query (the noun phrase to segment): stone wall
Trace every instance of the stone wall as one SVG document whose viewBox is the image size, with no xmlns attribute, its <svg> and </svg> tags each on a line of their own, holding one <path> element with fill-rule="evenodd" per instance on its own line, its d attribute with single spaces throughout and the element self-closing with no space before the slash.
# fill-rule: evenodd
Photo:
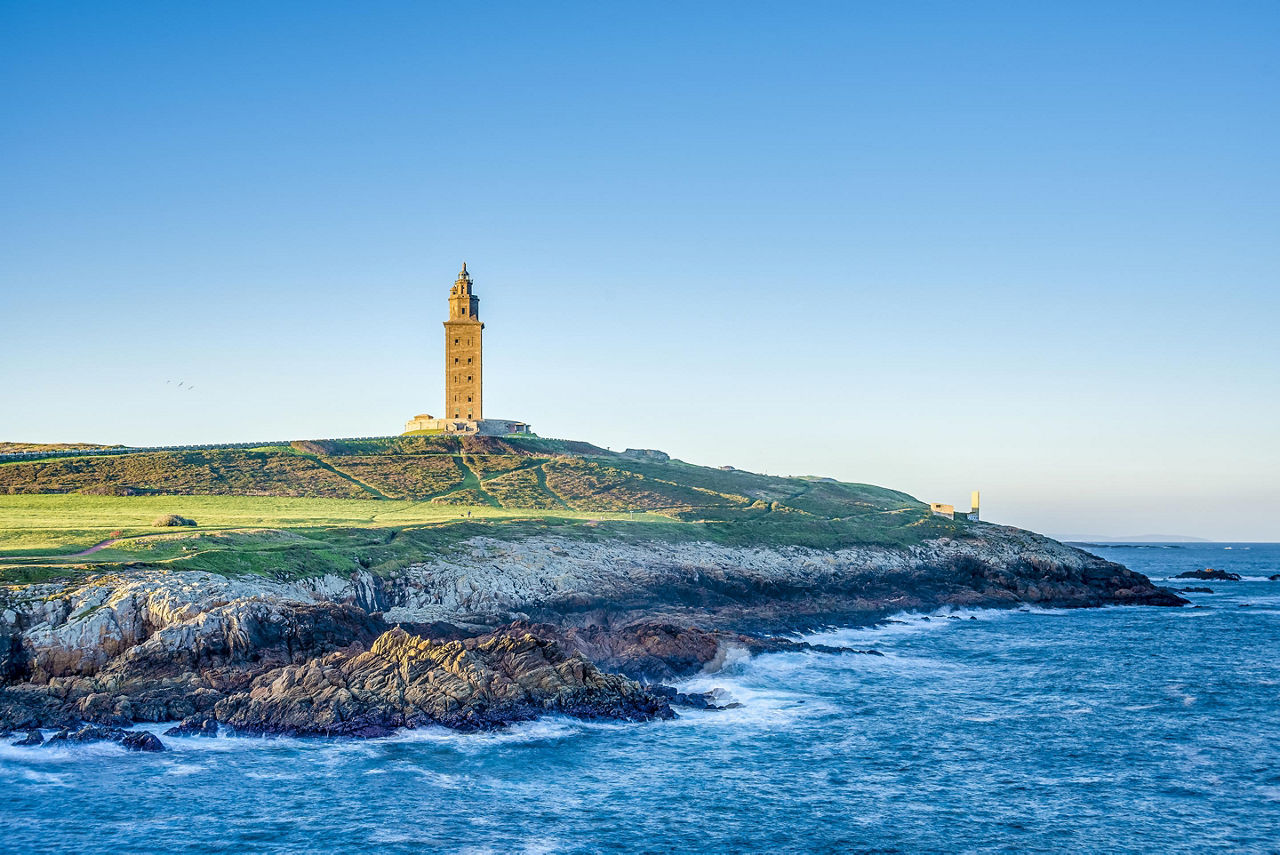
<svg viewBox="0 0 1280 855">
<path fill-rule="evenodd" d="M 498 436 L 531 432 L 530 426 L 526 423 L 514 420 L 496 419 L 473 420 L 461 419 L 437 419 L 425 417 L 416 417 L 406 423 L 405 433 L 417 431 L 438 431 L 446 433 Z"/>
</svg>

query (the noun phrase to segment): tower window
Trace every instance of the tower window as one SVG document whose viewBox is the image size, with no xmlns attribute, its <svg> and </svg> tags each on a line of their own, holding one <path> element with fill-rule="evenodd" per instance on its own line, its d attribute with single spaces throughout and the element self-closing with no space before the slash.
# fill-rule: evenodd
<svg viewBox="0 0 1280 855">
<path fill-rule="evenodd" d="M 460 363 L 459 362 L 459 358 L 457 357 L 455 357 L 454 362 L 456 364 Z M 470 361 L 469 359 L 468 361 Z"/>
<path fill-rule="evenodd" d="M 472 363 L 472 358 L 468 358 L 467 361 L 468 365 Z"/>
<path fill-rule="evenodd" d="M 472 402 L 472 397 L 468 396 L 470 397 L 467 398 L 468 402 Z"/>
<path fill-rule="evenodd" d="M 470 375 L 467 376 L 467 381 L 471 381 L 472 380 L 472 376 Z"/>
<path fill-rule="evenodd" d="M 452 341 L 454 345 L 458 345 L 460 341 L 460 339 L 456 338 Z"/>
</svg>

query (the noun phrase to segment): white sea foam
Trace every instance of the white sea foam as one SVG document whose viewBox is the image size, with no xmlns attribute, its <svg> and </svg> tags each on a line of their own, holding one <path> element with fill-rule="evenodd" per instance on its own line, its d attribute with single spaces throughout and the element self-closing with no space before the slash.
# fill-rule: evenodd
<svg viewBox="0 0 1280 855">
<path fill-rule="evenodd" d="M 563 841 L 549 837 L 530 837 L 522 841 L 522 845 L 518 848 L 512 849 L 498 849 L 481 846 L 470 846 L 457 850 L 460 855 L 550 855 L 554 853 L 564 851 L 565 845 Z"/>
<path fill-rule="evenodd" d="M 961 608 L 943 607 L 929 613 L 911 612 L 896 613 L 881 623 L 869 626 L 831 629 L 796 636 L 797 640 L 818 644 L 853 646 L 872 646 L 877 642 L 886 643 L 900 637 L 938 631 L 984 621 L 1003 620 L 1030 615 L 1060 618 L 1067 618 L 1073 614 L 1072 610 L 1054 609 L 1035 606 L 1022 606 L 1017 608 Z"/>
<path fill-rule="evenodd" d="M 361 743 L 372 746 L 394 744 L 428 744 L 465 753 L 480 753 L 502 746 L 549 744 L 576 739 L 596 732 L 625 729 L 637 725 L 623 722 L 589 722 L 558 716 L 549 716 L 532 721 L 516 723 L 496 730 L 479 732 L 462 732 L 438 726 L 399 730 L 389 737 Z"/>
<path fill-rule="evenodd" d="M 24 764 L 57 765 L 79 761 L 87 757 L 124 755 L 128 752 L 117 743 L 106 741 L 60 745 L 44 745 L 37 747 L 24 747 L 14 746 L 5 741 L 0 741 L 0 762 L 12 761 Z"/>
<path fill-rule="evenodd" d="M 164 773 L 168 776 L 172 776 L 183 777 L 196 774 L 208 768 L 205 764 L 189 763 L 175 763 L 168 768 Z"/>
<path fill-rule="evenodd" d="M 67 775 L 33 769 L 22 769 L 20 775 L 23 780 L 37 784 L 47 786 L 68 786 Z"/>
<path fill-rule="evenodd" d="M 413 833 L 398 829 L 390 829 L 383 827 L 371 829 L 367 836 L 371 843 L 388 845 L 399 844 L 415 844 L 421 847 L 425 847 L 429 843 L 428 836 L 421 832 Z"/>
<path fill-rule="evenodd" d="M 409 774 L 439 789 L 457 789 L 473 781 L 472 777 L 468 775 L 439 772 L 409 760 L 399 760 L 394 762 L 381 764 L 378 773 Z"/>
</svg>

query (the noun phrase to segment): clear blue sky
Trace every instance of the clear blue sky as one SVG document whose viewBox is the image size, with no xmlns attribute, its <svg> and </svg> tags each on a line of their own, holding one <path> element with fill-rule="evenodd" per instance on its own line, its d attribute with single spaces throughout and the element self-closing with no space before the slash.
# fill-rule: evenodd
<svg viewBox="0 0 1280 855">
<path fill-rule="evenodd" d="M 879 483 L 961 506 L 978 486 L 989 518 L 1063 534 L 1179 533 L 1224 539 L 1280 539 L 1280 3 L 1003 3 L 96 3 L 3 1 L 0 20 L 0 439 L 140 444 L 390 434 L 414 413 L 440 411 L 445 296 L 461 261 L 470 263 L 486 322 L 486 414 L 526 419 L 542 434 L 661 449 L 693 462 Z"/>
</svg>

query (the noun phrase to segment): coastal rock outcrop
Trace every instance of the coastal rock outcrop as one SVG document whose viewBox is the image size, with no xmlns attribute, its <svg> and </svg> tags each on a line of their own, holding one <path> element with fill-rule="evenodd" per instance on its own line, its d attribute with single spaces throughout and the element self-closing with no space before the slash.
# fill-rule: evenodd
<svg viewBox="0 0 1280 855">
<path fill-rule="evenodd" d="M 1216 581 L 1241 581 L 1242 577 L 1238 574 L 1228 572 L 1211 568 L 1207 568 L 1202 570 L 1189 571 L 1178 574 L 1172 578 L 1183 579 L 1198 579 Z"/>
<path fill-rule="evenodd" d="M 460 547 L 382 578 L 367 572 L 283 581 L 154 568 L 0 589 L 0 732 L 155 722 L 220 720 L 245 731 L 369 735 L 430 722 L 465 728 L 485 728 L 550 712 L 592 718 L 643 719 L 671 715 L 667 702 L 628 679 L 668 680 L 717 669 L 736 655 L 788 650 L 840 653 L 875 653 L 810 645 L 778 635 L 838 625 L 869 625 L 895 613 L 953 607 L 1180 605 L 1186 600 L 1115 563 L 1022 530 L 982 525 L 972 537 L 936 539 L 908 547 L 865 545 L 836 549 L 537 536 L 508 539 L 473 537 Z"/>
<path fill-rule="evenodd" d="M 389 621 L 423 623 L 442 621 L 492 627 L 519 620 L 582 627 L 596 625 L 612 628 L 640 622 L 756 634 L 791 632 L 834 625 L 868 624 L 898 611 L 928 611 L 945 606 L 1007 607 L 1025 603 L 1058 607 L 1114 605 L 1183 605 L 1185 600 L 1125 567 L 1030 532 L 985 524 L 979 537 L 935 539 L 912 547 L 858 546 L 832 550 L 792 547 L 733 547 L 703 542 L 597 542 L 538 536 L 510 541 L 481 537 L 469 540 L 465 551 L 406 568 L 384 584 L 385 613 Z"/>
<path fill-rule="evenodd" d="M 218 723 L 216 719 L 211 717 L 190 717 L 165 731 L 165 736 L 179 736 L 216 738 L 218 734 Z"/>
<path fill-rule="evenodd" d="M 147 731 L 135 731 L 118 728 L 86 725 L 74 731 L 67 729 L 61 730 L 43 743 L 43 747 L 56 747 L 68 744 L 110 741 L 118 743 L 127 750 L 146 752 L 164 751 L 165 747 L 158 737 Z"/>
<path fill-rule="evenodd" d="M 850 654 L 883 655 L 877 650 L 816 644 L 773 636 L 759 636 L 723 630 L 705 630 L 697 627 L 643 622 L 617 627 L 561 627 L 553 624 L 516 621 L 494 631 L 494 635 L 522 635 L 528 633 L 544 639 L 553 639 L 565 649 L 583 656 L 605 670 L 617 672 L 637 679 L 658 680 L 678 679 L 699 673 L 717 671 L 736 653 L 754 655 L 763 653 L 807 651 L 826 654 Z"/>
<path fill-rule="evenodd" d="M 486 729 L 552 712 L 590 719 L 649 720 L 673 715 L 665 701 L 627 678 L 604 673 L 580 656 L 567 656 L 554 644 L 527 634 L 518 638 L 504 635 L 441 643 L 419 638 L 397 628 L 379 637 L 368 651 L 336 653 L 304 665 L 279 668 L 256 679 L 251 689 L 218 702 L 217 719 L 240 730 L 268 733 L 346 735 L 380 735 L 394 728 L 438 724 L 465 730 Z"/>
</svg>

